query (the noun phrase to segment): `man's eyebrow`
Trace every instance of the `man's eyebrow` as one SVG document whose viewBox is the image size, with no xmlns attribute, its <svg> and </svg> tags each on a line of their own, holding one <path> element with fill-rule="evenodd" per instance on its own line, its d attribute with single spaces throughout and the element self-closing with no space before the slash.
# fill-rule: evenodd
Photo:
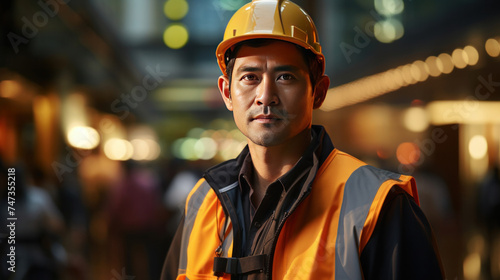
<svg viewBox="0 0 500 280">
<path fill-rule="evenodd" d="M 295 72 L 300 70 L 300 68 L 296 66 L 292 65 L 281 65 L 274 68 L 273 67 L 273 71 L 278 72 L 284 71 Z M 248 66 L 243 65 L 237 69 L 237 72 L 249 72 L 262 71 L 262 67 Z"/>
<path fill-rule="evenodd" d="M 281 65 L 274 68 L 272 69 L 276 72 L 279 72 L 283 71 L 288 72 L 295 72 L 300 70 L 300 68 L 296 66 L 292 65 Z"/>
<path fill-rule="evenodd" d="M 262 69 L 263 68 L 252 66 L 246 66 L 244 65 L 242 66 L 237 69 L 237 72 L 250 72 L 261 71 Z"/>
</svg>

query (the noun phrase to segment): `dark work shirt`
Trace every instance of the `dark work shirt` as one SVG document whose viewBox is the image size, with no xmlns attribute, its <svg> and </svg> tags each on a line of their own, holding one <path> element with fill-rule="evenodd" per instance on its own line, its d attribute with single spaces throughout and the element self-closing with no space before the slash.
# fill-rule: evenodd
<svg viewBox="0 0 500 280">
<path fill-rule="evenodd" d="M 239 176 L 239 184 L 242 195 L 242 199 L 244 224 L 246 235 L 243 254 L 246 256 L 256 254 L 264 253 L 263 243 L 259 237 L 267 235 L 275 231 L 277 225 L 275 221 L 280 220 L 283 213 L 283 201 L 290 189 L 300 189 L 307 179 L 309 172 L 313 166 L 313 161 L 309 161 L 304 158 L 299 159 L 298 163 L 288 172 L 274 182 L 269 185 L 261 202 L 257 205 L 253 205 L 252 200 L 252 196 L 254 192 L 251 182 L 254 174 L 253 164 L 249 152 L 244 161 Z M 309 147 L 310 150 L 315 147 Z"/>
</svg>

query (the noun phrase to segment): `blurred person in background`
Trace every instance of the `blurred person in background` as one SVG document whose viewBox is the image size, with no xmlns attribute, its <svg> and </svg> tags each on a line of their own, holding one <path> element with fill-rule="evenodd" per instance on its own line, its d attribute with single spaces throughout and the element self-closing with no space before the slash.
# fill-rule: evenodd
<svg viewBox="0 0 500 280">
<path fill-rule="evenodd" d="M 420 208 L 415 181 L 410 177 L 375 168 L 335 148 L 323 126 L 312 125 L 312 112 L 323 104 L 331 80 L 324 73 L 325 63 L 315 26 L 308 14 L 291 1 L 272 1 L 254 0 L 237 11 L 229 22 L 223 39 L 216 51 L 218 62 L 223 74 L 218 80 L 219 90 L 228 110 L 232 111 L 235 122 L 241 132 L 246 136 L 248 145 L 237 158 L 220 164 L 207 171 L 188 196 L 183 217 L 165 260 L 162 279 L 425 279 L 445 279 L 438 251 L 430 225 Z"/>
<path fill-rule="evenodd" d="M 87 279 L 90 270 L 88 260 L 89 241 L 87 208 L 83 200 L 82 191 L 82 185 L 78 177 L 78 172 L 66 172 L 59 181 L 53 173 L 53 182 L 58 182 L 58 186 L 55 201 L 62 214 L 66 227 L 66 231 L 64 235 L 63 243 L 67 254 L 67 263 L 65 267 L 64 275 L 63 279 L 80 280 Z"/>
<path fill-rule="evenodd" d="M 161 235 L 163 237 L 164 213 L 158 179 L 155 173 L 148 167 L 134 161 L 130 160 L 123 163 L 123 169 L 121 179 L 111 188 L 109 200 L 109 227 L 111 252 L 110 256 L 113 262 L 112 267 L 118 270 L 123 267 L 127 268 L 127 273 L 141 279 L 158 279 L 161 271 L 161 263 L 158 259 L 163 252 L 161 244 Z"/>
<path fill-rule="evenodd" d="M 16 165 L 15 170 L 15 204 L 13 204 L 15 221 L 15 244 L 10 244 L 15 246 L 15 258 L 16 262 L 15 273 L 11 273 L 7 268 L 7 249 L 11 246 L 5 242 L 0 243 L 2 247 L 0 258 L 2 279 L 17 280 L 49 280 L 60 279 L 61 272 L 66 262 L 66 253 L 61 243 L 61 239 L 64 232 L 64 222 L 61 214 L 47 190 L 42 187 L 44 178 L 40 170 L 34 168 L 30 175 L 22 165 Z M 2 198 L 0 202 L 0 219 L 7 222 L 7 206 L 11 206 L 7 197 L 8 190 L 6 186 L 2 191 Z M 3 182 L 7 181 L 7 169 L 2 166 L 0 171 Z M 0 232 L 4 233 L 6 228 L 2 227 Z"/>
</svg>

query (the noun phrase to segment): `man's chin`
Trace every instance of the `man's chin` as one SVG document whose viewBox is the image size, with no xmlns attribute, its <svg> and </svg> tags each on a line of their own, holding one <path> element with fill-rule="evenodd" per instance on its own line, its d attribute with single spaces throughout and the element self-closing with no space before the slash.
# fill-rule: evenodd
<svg viewBox="0 0 500 280">
<path fill-rule="evenodd" d="M 254 134 L 250 139 L 254 144 L 265 147 L 271 147 L 280 144 L 280 142 L 279 138 L 276 133 L 270 132 L 266 132 L 264 133 Z"/>
</svg>

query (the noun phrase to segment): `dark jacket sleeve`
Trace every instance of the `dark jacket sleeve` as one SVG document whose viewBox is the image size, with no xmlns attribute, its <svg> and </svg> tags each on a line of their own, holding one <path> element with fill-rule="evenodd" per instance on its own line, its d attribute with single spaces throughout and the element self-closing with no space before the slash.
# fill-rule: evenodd
<svg viewBox="0 0 500 280">
<path fill-rule="evenodd" d="M 378 279 L 402 279 L 406 280 L 417 279 L 445 279 L 440 257 L 431 227 L 424 214 L 412 197 L 399 187 L 393 187 L 385 201 L 372 236 L 363 250 L 360 257 L 365 280 Z"/>
<path fill-rule="evenodd" d="M 177 229 L 172 241 L 166 257 L 164 263 L 161 276 L 161 280 L 175 280 L 177 277 L 177 275 L 179 264 L 180 251 L 182 238 L 182 233 L 184 225 L 184 216 L 183 216 Z"/>
</svg>

